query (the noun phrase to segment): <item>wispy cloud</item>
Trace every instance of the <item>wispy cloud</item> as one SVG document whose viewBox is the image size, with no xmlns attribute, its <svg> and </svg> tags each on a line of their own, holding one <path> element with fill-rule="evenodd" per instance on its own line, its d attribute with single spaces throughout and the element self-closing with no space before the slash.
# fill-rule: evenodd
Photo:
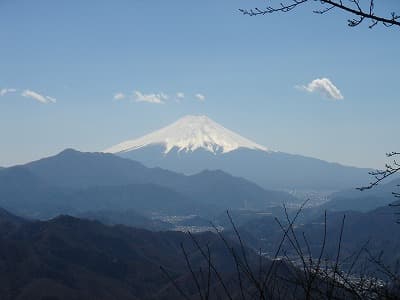
<svg viewBox="0 0 400 300">
<path fill-rule="evenodd" d="M 205 101 L 206 97 L 202 94 L 200 93 L 198 93 L 194 96 L 200 101 Z"/>
<path fill-rule="evenodd" d="M 167 99 L 169 98 L 168 95 L 167 95 L 163 93 L 155 93 L 145 94 L 139 91 L 134 91 L 134 100 L 137 102 L 145 102 L 155 104 L 164 104 Z"/>
<path fill-rule="evenodd" d="M 4 96 L 9 93 L 13 93 L 17 91 L 16 89 L 12 88 L 2 88 L 4 89 L 0 89 L 0 96 Z"/>
<path fill-rule="evenodd" d="M 31 98 L 43 104 L 54 103 L 56 103 L 57 100 L 55 98 L 48 96 L 43 95 L 31 90 L 24 90 L 21 95 L 24 97 L 29 98 Z"/>
<path fill-rule="evenodd" d="M 184 99 L 185 98 L 185 94 L 182 92 L 178 92 L 176 95 L 176 97 L 179 101 Z"/>
<path fill-rule="evenodd" d="M 119 93 L 114 94 L 113 99 L 116 100 L 122 100 L 126 98 L 126 95 L 123 93 L 119 92 Z"/>
<path fill-rule="evenodd" d="M 185 99 L 186 95 L 183 91 L 176 92 L 175 94 L 169 95 L 165 93 L 161 92 L 153 93 L 145 93 L 136 89 L 132 94 L 126 93 L 122 91 L 118 92 L 113 95 L 113 99 L 116 100 L 130 99 L 136 102 L 144 102 L 154 104 L 163 104 L 168 103 L 172 101 L 178 103 Z M 196 100 L 202 102 L 206 100 L 206 96 L 202 93 L 198 93 L 194 95 Z"/>
<path fill-rule="evenodd" d="M 340 100 L 344 99 L 344 98 L 339 89 L 327 78 L 317 78 L 306 85 L 296 86 L 296 87 L 309 92 L 311 93 L 315 92 L 319 92 L 323 94 L 327 97 L 334 100 Z"/>
</svg>

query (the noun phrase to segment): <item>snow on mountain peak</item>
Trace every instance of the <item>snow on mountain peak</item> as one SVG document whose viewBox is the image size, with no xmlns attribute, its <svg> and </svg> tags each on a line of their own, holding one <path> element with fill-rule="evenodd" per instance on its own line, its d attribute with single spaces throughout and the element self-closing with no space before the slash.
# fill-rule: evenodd
<svg viewBox="0 0 400 300">
<path fill-rule="evenodd" d="M 205 116 L 188 115 L 166 127 L 137 139 L 126 141 L 104 150 L 104 152 L 111 153 L 120 153 L 132 151 L 150 145 L 163 145 L 165 148 L 164 153 L 166 154 L 176 147 L 178 151 L 192 152 L 200 148 L 207 150 L 215 154 L 220 153 L 226 153 L 241 148 L 245 148 L 256 149 L 264 151 L 268 151 L 268 149 L 249 140 L 227 129 Z"/>
</svg>

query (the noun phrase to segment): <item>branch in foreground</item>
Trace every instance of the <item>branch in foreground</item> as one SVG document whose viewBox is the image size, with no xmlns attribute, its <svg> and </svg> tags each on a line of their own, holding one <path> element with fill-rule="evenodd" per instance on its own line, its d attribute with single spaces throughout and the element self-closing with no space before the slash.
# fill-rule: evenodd
<svg viewBox="0 0 400 300">
<path fill-rule="evenodd" d="M 386 164 L 385 166 L 385 170 L 378 170 L 370 172 L 368 173 L 373 176 L 374 176 L 374 180 L 373 181 L 369 183 L 369 185 L 357 188 L 358 190 L 362 191 L 370 189 L 376 186 L 381 182 L 387 178 L 391 176 L 400 171 L 400 162 L 399 164 L 395 158 L 392 163 L 393 164 Z M 391 152 L 386 154 L 387 157 L 392 157 L 399 156 L 400 152 Z M 394 197 L 400 197 L 400 193 L 393 192 Z"/>
<path fill-rule="evenodd" d="M 370 21 L 369 29 L 380 23 L 387 27 L 396 26 L 400 26 L 400 15 L 394 12 L 391 12 L 389 17 L 379 16 L 375 14 L 375 4 L 374 0 L 365 1 L 368 2 L 368 8 L 363 8 L 360 3 L 360 0 L 348 0 L 349 4 L 343 4 L 344 1 L 340 0 L 292 0 L 285 3 L 280 3 L 280 5 L 275 7 L 269 6 L 263 9 L 258 8 L 250 9 L 238 9 L 245 15 L 251 16 L 264 15 L 279 12 L 283 12 L 285 13 L 290 11 L 301 5 L 312 2 L 319 2 L 322 7 L 312 12 L 319 14 L 324 14 L 334 9 L 338 9 L 356 16 L 356 18 L 348 19 L 348 25 L 351 27 L 355 27 L 362 23 L 365 19 Z"/>
</svg>

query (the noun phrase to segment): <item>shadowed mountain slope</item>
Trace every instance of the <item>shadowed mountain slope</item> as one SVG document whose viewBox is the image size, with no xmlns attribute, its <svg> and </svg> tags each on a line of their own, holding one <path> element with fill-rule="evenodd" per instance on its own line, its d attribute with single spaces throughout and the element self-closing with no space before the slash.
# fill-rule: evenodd
<svg viewBox="0 0 400 300">
<path fill-rule="evenodd" d="M 39 160 L 25 165 L 0 170 L 0 205 L 12 211 L 26 216 L 46 218 L 62 213 L 74 214 L 96 210 L 121 210 L 132 209 L 145 214 L 155 213 L 170 214 L 194 214 L 210 215 L 222 210 L 236 208 L 263 208 L 283 202 L 294 202 L 298 200 L 286 193 L 265 190 L 253 183 L 243 179 L 235 177 L 220 171 L 207 171 L 191 176 L 187 176 L 158 168 L 148 168 L 139 163 L 110 154 L 96 153 L 84 153 L 68 149 L 55 156 Z"/>
<path fill-rule="evenodd" d="M 193 235 L 198 247 L 189 235 L 181 232 L 153 232 L 121 226 L 106 226 L 98 222 L 79 219 L 67 216 L 61 216 L 51 220 L 28 222 L 18 226 L 0 227 L 0 298 L 5 300 L 18 299 L 96 299 L 100 300 L 107 299 L 151 299 L 155 300 L 198 299 L 200 293 L 205 294 L 208 285 L 203 273 L 208 271 L 208 262 L 201 253 L 200 248 L 211 252 L 213 268 L 218 271 L 218 277 L 215 272 L 211 272 L 209 284 L 211 295 L 210 300 L 227 298 L 225 290 L 229 292 L 232 300 L 242 299 L 241 291 L 250 295 L 255 292 L 254 284 L 243 274 L 239 282 L 235 260 L 229 252 L 242 253 L 242 249 L 236 243 L 228 241 L 228 248 L 218 236 L 209 232 Z M 269 299 L 297 299 L 304 297 L 304 292 L 293 284 L 294 280 L 300 280 L 302 272 L 282 260 L 273 264 L 272 271 L 275 279 L 267 284 Z M 267 272 L 272 262 L 261 258 L 247 248 L 243 248 L 250 269 Z M 187 297 L 183 297 L 177 290 L 172 280 L 180 287 Z M 323 289 L 327 285 L 318 280 L 315 282 Z M 195 285 L 194 276 L 200 280 L 199 288 Z M 161 271 L 160 266 L 168 273 L 169 278 Z M 262 270 L 257 267 L 260 260 L 263 266 Z M 188 269 L 188 260 L 193 272 Z M 182 246 L 188 255 L 183 254 Z M 337 299 L 348 299 L 343 296 Z M 224 288 L 218 278 L 224 283 Z"/>
</svg>

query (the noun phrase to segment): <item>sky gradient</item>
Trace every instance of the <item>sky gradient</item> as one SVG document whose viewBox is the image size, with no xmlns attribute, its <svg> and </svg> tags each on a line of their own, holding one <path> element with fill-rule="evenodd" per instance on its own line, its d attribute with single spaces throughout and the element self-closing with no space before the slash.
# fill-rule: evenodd
<svg viewBox="0 0 400 300">
<path fill-rule="evenodd" d="M 273 150 L 304 155 L 355 166 L 383 167 L 386 152 L 400 150 L 400 141 L 398 137 L 400 102 L 398 90 L 400 62 L 400 29 L 377 26 L 371 30 L 365 23 L 354 29 L 346 26 L 347 14 L 335 11 L 323 16 L 312 13 L 313 5 L 305 6 L 289 13 L 246 18 L 237 9 L 266 5 L 266 1 L 230 0 L 178 1 L 128 0 L 108 1 L 0 0 L 0 166 L 8 166 L 51 155 L 70 147 L 84 151 L 99 151 L 127 139 L 139 137 L 166 125 L 187 114 L 204 114 L 226 127 Z M 400 11 L 400 1 L 388 0 L 378 3 L 378 12 Z"/>
</svg>

